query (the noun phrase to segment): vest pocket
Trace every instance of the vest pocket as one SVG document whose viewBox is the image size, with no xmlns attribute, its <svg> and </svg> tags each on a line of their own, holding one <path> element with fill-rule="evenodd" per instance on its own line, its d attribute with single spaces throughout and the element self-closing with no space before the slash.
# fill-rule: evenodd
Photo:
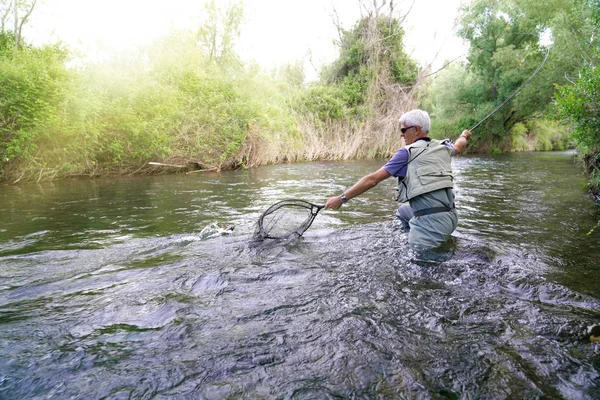
<svg viewBox="0 0 600 400">
<path fill-rule="evenodd" d="M 446 182 L 452 183 L 453 179 L 452 170 L 442 170 L 437 166 L 427 166 L 429 167 L 424 167 L 417 170 L 417 174 L 419 178 L 420 183 L 425 186 L 437 183 Z"/>
</svg>

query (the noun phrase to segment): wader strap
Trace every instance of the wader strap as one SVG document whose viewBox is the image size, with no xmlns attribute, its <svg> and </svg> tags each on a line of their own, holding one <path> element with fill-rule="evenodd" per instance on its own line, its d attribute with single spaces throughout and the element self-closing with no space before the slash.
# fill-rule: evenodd
<svg viewBox="0 0 600 400">
<path fill-rule="evenodd" d="M 452 211 L 452 208 L 448 207 L 435 207 L 431 208 L 428 208 L 416 211 L 414 211 L 414 216 L 417 217 L 433 214 L 437 213 L 446 212 Z"/>
</svg>

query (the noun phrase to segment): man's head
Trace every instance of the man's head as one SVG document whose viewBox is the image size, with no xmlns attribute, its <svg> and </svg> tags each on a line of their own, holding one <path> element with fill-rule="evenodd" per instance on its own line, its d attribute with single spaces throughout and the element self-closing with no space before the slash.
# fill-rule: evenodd
<svg viewBox="0 0 600 400">
<path fill-rule="evenodd" d="M 412 144 L 419 138 L 428 136 L 430 128 L 430 118 L 428 113 L 419 109 L 415 109 L 405 113 L 401 116 L 399 120 L 401 128 L 401 135 L 404 139 L 406 144 Z"/>
</svg>

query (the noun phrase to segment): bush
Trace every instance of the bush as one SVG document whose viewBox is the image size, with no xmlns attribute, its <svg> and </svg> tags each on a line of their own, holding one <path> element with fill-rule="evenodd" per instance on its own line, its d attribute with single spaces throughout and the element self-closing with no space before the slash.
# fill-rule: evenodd
<svg viewBox="0 0 600 400">
<path fill-rule="evenodd" d="M 600 149 L 600 67 L 585 67 L 581 72 L 579 77 L 573 85 L 559 87 L 557 92 L 556 99 L 561 115 L 574 126 L 573 137 L 581 149 L 586 153 L 592 152 Z"/>
<path fill-rule="evenodd" d="M 528 141 L 526 137 L 528 130 L 524 123 L 518 123 L 513 126 L 510 132 L 512 140 L 512 149 L 515 151 L 528 151 L 530 150 Z"/>
<path fill-rule="evenodd" d="M 0 116 L 0 177 L 4 174 L 6 166 L 13 167 L 27 163 L 39 163 L 35 156 L 40 138 L 51 141 L 52 135 L 62 128 L 61 122 L 65 99 L 70 87 L 70 75 L 65 66 L 66 52 L 58 46 L 45 46 L 41 48 L 31 48 L 27 47 L 17 50 L 11 47 L 13 42 L 4 34 L 0 34 Z"/>
</svg>

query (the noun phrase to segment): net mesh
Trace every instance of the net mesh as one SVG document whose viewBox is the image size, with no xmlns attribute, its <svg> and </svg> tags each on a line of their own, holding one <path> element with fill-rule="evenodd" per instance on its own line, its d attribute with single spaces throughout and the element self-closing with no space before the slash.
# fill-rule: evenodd
<svg viewBox="0 0 600 400">
<path fill-rule="evenodd" d="M 323 205 L 316 205 L 306 201 L 300 200 L 285 200 L 274 204 L 265 211 L 259 218 L 256 229 L 253 236 L 253 240 L 276 239 L 282 240 L 287 239 L 295 235 L 301 236 L 311 225 L 319 211 L 325 206 Z"/>
</svg>

